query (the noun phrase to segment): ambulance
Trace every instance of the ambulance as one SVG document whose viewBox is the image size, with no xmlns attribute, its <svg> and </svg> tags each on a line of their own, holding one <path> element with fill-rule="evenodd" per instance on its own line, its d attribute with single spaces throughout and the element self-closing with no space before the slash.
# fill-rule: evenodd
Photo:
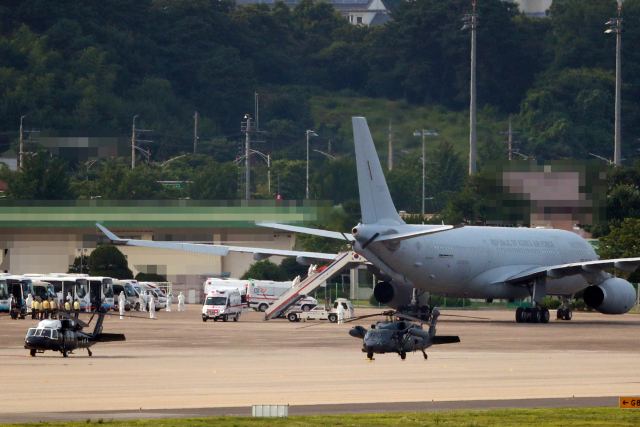
<svg viewBox="0 0 640 427">
<path fill-rule="evenodd" d="M 241 296 L 242 312 L 244 314 L 248 312 L 247 291 L 249 281 L 229 278 L 207 278 L 204 284 L 204 293 L 203 298 L 206 298 L 210 292 L 220 289 L 237 289 Z"/>
<path fill-rule="evenodd" d="M 232 318 L 236 323 L 239 319 L 243 311 L 240 292 L 234 288 L 223 288 L 214 290 L 207 294 L 202 310 L 202 320 L 205 322 L 210 319 L 216 321 L 221 320 L 225 322 Z"/>
<path fill-rule="evenodd" d="M 249 306 L 256 311 L 265 312 L 271 304 L 293 286 L 293 282 L 279 282 L 263 280 L 250 280 L 248 283 L 247 297 Z M 306 295 L 303 299 L 299 300 L 293 308 L 295 310 L 301 310 L 306 312 L 311 310 L 318 305 L 317 299 Z"/>
</svg>

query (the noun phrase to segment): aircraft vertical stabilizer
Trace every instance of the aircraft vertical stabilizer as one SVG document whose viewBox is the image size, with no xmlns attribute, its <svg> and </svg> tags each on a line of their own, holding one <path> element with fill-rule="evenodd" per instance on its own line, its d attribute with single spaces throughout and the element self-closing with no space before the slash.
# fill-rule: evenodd
<svg viewBox="0 0 640 427">
<path fill-rule="evenodd" d="M 372 224 L 384 220 L 390 220 L 400 225 L 405 223 L 398 214 L 390 195 L 388 188 L 366 119 L 362 117 L 352 117 L 354 137 L 362 218 L 363 224 Z"/>
</svg>

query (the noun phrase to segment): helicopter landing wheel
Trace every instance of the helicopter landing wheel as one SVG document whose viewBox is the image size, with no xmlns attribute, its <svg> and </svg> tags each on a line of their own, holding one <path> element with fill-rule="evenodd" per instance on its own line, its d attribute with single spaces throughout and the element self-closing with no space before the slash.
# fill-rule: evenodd
<svg viewBox="0 0 640 427">
<path fill-rule="evenodd" d="M 36 355 L 36 349 L 31 349 L 30 351 L 30 355 L 31 357 L 35 357 Z"/>
<path fill-rule="evenodd" d="M 372 352 L 367 352 L 367 359 L 369 360 L 373 360 L 373 357 L 374 353 Z"/>
<path fill-rule="evenodd" d="M 92 355 L 92 353 L 90 349 L 87 349 L 88 355 L 90 358 Z"/>
<path fill-rule="evenodd" d="M 68 357 L 68 353 L 69 354 L 67 350 L 63 350 L 62 353 L 64 358 Z"/>
<path fill-rule="evenodd" d="M 424 359 L 427 360 L 428 358 L 428 354 L 427 356 L 426 351 L 425 353 L 423 349 L 422 353 L 423 352 Z"/>
<path fill-rule="evenodd" d="M 400 354 L 401 360 L 405 360 L 406 358 L 406 353 L 405 351 L 401 351 Z"/>
</svg>

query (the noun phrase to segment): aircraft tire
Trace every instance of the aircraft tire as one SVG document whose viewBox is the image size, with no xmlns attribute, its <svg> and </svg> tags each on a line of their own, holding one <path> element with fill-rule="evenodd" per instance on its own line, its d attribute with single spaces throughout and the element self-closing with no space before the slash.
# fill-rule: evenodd
<svg viewBox="0 0 640 427">
<path fill-rule="evenodd" d="M 63 350 L 62 354 L 64 358 L 68 357 L 68 352 L 67 350 Z"/>
<path fill-rule="evenodd" d="M 557 313 L 557 319 L 559 320 L 563 320 L 564 318 L 564 309 L 562 308 L 558 308 Z"/>
<path fill-rule="evenodd" d="M 31 357 L 35 357 L 36 355 L 36 349 L 30 349 L 30 355 Z"/>
<path fill-rule="evenodd" d="M 332 323 L 337 323 L 337 321 L 338 319 L 336 314 L 329 314 L 328 316 L 328 320 Z"/>
<path fill-rule="evenodd" d="M 541 323 L 549 323 L 550 319 L 550 314 L 548 309 L 546 308 L 542 308 L 541 311 L 541 320 L 540 318 Z"/>
<path fill-rule="evenodd" d="M 540 309 L 536 307 L 531 309 L 531 315 L 530 322 L 533 323 L 541 323 L 541 313 Z"/>
<path fill-rule="evenodd" d="M 525 319 L 524 318 L 524 311 L 525 311 L 523 307 L 518 307 L 515 313 L 516 321 L 518 323 L 524 323 Z"/>
<path fill-rule="evenodd" d="M 570 309 L 566 309 L 565 311 L 564 309 L 564 314 L 563 319 L 569 321 L 572 319 L 572 310 Z"/>
<path fill-rule="evenodd" d="M 401 360 L 405 360 L 406 358 L 406 353 L 405 351 L 401 351 L 400 354 Z"/>
</svg>

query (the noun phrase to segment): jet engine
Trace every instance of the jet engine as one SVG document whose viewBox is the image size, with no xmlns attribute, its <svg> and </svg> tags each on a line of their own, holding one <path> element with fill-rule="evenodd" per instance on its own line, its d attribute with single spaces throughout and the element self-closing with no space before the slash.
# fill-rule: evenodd
<svg viewBox="0 0 640 427">
<path fill-rule="evenodd" d="M 590 307 L 604 314 L 623 314 L 631 310 L 636 301 L 636 292 L 634 288 L 628 281 L 618 278 L 611 278 L 598 285 L 593 285 L 586 288 L 584 292 L 584 301 Z"/>
<path fill-rule="evenodd" d="M 407 306 L 411 304 L 412 290 L 411 286 L 400 286 L 390 281 L 383 281 L 376 284 L 374 290 L 374 295 L 377 301 L 391 308 L 396 309 L 401 306 Z"/>
</svg>

